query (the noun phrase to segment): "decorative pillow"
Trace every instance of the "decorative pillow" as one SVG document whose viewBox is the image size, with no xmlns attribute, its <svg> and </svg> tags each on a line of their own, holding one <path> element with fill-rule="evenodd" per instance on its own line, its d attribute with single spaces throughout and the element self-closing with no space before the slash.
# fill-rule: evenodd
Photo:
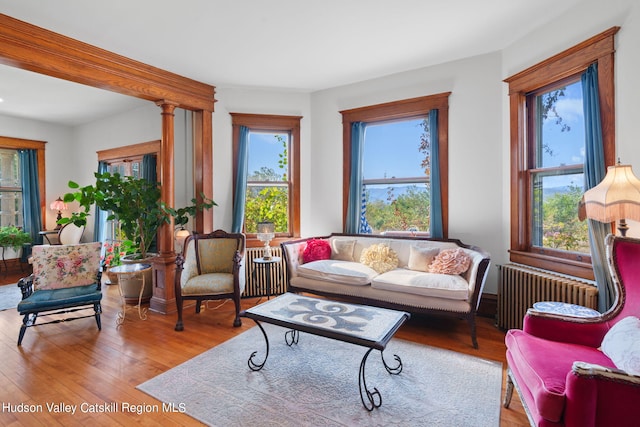
<svg viewBox="0 0 640 427">
<path fill-rule="evenodd" d="M 445 249 L 439 252 L 429 267 L 429 272 L 443 274 L 452 274 L 456 275 L 465 273 L 468 269 L 472 260 L 469 255 L 465 253 L 463 249 L 459 248 L 457 249 Z"/>
<path fill-rule="evenodd" d="M 381 243 L 379 244 L 374 244 L 363 250 L 361 255 L 360 262 L 376 271 L 377 273 L 381 274 L 394 269 L 398 267 L 399 261 L 396 253 L 386 245 Z"/>
<path fill-rule="evenodd" d="M 354 261 L 353 254 L 356 241 L 354 240 L 344 240 L 334 239 L 331 243 L 331 247 L 332 251 L 331 255 L 331 259 L 337 260 L 350 261 Z"/>
<path fill-rule="evenodd" d="M 408 264 L 408 268 L 411 270 L 427 272 L 429 271 L 429 266 L 432 262 L 439 252 L 439 248 L 428 248 L 413 246 L 413 244 L 410 248 L 410 252 Z"/>
<path fill-rule="evenodd" d="M 303 253 L 303 263 L 306 263 L 318 260 L 325 260 L 331 258 L 331 248 L 329 242 L 325 240 L 321 239 L 310 239 L 307 243 L 306 247 Z"/>
<path fill-rule="evenodd" d="M 602 342 L 601 349 L 613 362 L 617 368 L 633 375 L 640 375 L 640 319 L 632 315 L 621 320 L 612 327 L 606 334 Z"/>
<path fill-rule="evenodd" d="M 95 283 L 100 266 L 100 253 L 102 244 L 98 242 L 72 245 L 35 245 L 32 251 L 33 263 L 34 290 L 55 289 L 83 286 Z"/>
</svg>

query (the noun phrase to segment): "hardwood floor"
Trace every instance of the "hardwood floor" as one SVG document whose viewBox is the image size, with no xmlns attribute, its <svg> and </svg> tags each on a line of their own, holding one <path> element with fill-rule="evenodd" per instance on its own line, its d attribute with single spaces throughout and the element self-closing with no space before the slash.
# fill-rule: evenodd
<svg viewBox="0 0 640 427">
<path fill-rule="evenodd" d="M 135 413 L 136 405 L 159 404 L 156 400 L 135 388 L 139 384 L 207 350 L 252 327 L 254 323 L 246 319 L 240 328 L 232 328 L 233 305 L 230 301 L 216 309 L 215 301 L 198 316 L 190 309 L 185 311 L 185 330 L 179 333 L 172 330 L 177 316 L 149 313 L 147 321 L 141 321 L 131 308 L 127 313 L 127 320 L 120 328 L 116 328 L 116 317 L 120 307 L 117 286 L 104 286 L 102 331 L 98 331 L 92 318 L 28 329 L 21 347 L 15 345 L 22 318 L 13 310 L 0 311 L 0 404 L 15 404 L 42 405 L 44 410 L 39 413 L 18 413 L 0 409 L 0 426 L 26 426 L 47 425 L 82 426 L 90 424 L 98 426 L 131 425 L 195 426 L 203 424 L 182 413 L 147 413 L 140 415 Z M 467 325 L 464 321 L 414 317 L 395 335 L 400 338 L 443 348 L 501 362 L 506 367 L 504 333 L 493 326 L 493 319 L 478 318 L 479 351 L 472 348 Z M 499 400 L 501 426 L 529 426 L 528 419 L 515 392 L 510 408 L 503 409 Z M 105 405 L 100 413 L 56 413 L 47 411 L 46 402 L 60 402 L 79 405 L 84 402 Z M 110 402 L 131 403 L 132 412 L 104 412 Z M 18 272 L 3 273 L 0 278 L 0 284 L 15 283 L 23 275 Z M 243 308 L 256 305 L 258 298 L 243 300 Z"/>
</svg>

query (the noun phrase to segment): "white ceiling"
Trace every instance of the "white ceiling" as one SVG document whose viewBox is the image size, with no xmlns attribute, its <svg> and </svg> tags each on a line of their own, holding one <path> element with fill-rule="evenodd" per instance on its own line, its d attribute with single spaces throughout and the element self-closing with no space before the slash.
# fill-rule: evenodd
<svg viewBox="0 0 640 427">
<path fill-rule="evenodd" d="M 219 87 L 248 87 L 311 92 L 499 50 L 561 14 L 583 0 L 379 0 L 134 0 L 87 1 L 83 0 L 0 0 L 0 12 L 18 19 L 178 74 Z M 125 97 L 24 72 L 13 72 L 3 65 L 0 70 L 0 113 L 74 125 L 132 107 Z"/>
</svg>

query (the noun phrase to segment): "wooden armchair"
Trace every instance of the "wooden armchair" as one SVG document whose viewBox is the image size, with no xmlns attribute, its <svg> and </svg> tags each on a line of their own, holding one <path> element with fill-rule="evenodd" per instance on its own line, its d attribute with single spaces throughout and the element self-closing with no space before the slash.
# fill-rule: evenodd
<svg viewBox="0 0 640 427">
<path fill-rule="evenodd" d="M 22 292 L 22 300 L 17 307 L 18 312 L 23 316 L 23 323 L 20 330 L 17 344 L 21 345 L 27 327 L 39 326 L 52 323 L 57 323 L 89 317 L 95 317 L 98 329 L 101 330 L 101 283 L 100 260 L 101 242 L 72 245 L 50 245 L 34 246 L 32 252 L 33 274 L 26 278 L 21 279 L 18 284 Z M 36 324 L 37 317 L 41 317 L 71 313 L 92 308 L 93 314 L 78 315 L 63 317 L 57 316 L 55 320 Z"/>
<path fill-rule="evenodd" d="M 237 327 L 241 325 L 240 312 L 240 298 L 245 286 L 245 278 L 244 267 L 242 263 L 245 251 L 245 235 L 238 233 L 228 233 L 222 230 L 217 230 L 209 234 L 195 234 L 188 237 L 185 241 L 182 254 L 178 255 L 176 262 L 177 267 L 175 283 L 175 291 L 178 317 L 175 330 L 180 332 L 184 329 L 182 316 L 184 300 L 196 300 L 195 314 L 200 313 L 202 301 L 206 300 L 233 299 L 235 306 L 235 317 L 233 325 Z"/>
</svg>

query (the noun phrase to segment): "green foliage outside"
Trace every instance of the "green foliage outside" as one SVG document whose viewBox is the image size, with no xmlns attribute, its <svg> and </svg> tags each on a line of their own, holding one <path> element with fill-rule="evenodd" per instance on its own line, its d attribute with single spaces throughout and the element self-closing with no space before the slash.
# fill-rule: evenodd
<svg viewBox="0 0 640 427">
<path fill-rule="evenodd" d="M 543 218 L 542 242 L 544 247 L 559 249 L 577 252 L 590 252 L 588 237 L 588 225 L 586 221 L 579 221 L 578 216 L 578 205 L 583 193 L 582 187 L 573 185 L 569 187 L 569 191 L 564 193 L 557 193 L 545 200 L 542 206 L 543 214 Z"/>
<path fill-rule="evenodd" d="M 289 219 L 288 186 L 281 184 L 287 181 L 288 159 L 288 149 L 287 140 L 277 133 L 274 138 L 284 147 L 279 155 L 278 166 L 281 173 L 267 167 L 263 167 L 259 170 L 252 173 L 247 177 L 249 182 L 260 182 L 260 185 L 248 185 L 245 203 L 245 233 L 257 233 L 257 223 L 267 221 L 275 223 L 275 233 L 285 233 L 289 231 Z"/>
<path fill-rule="evenodd" d="M 421 189 L 416 186 L 410 186 L 405 193 L 395 197 L 392 187 L 388 189 L 388 193 L 387 200 L 378 200 L 367 203 L 366 217 L 368 222 L 372 229 L 374 234 L 392 230 L 404 230 L 425 231 L 429 231 L 429 219 L 430 199 L 428 191 Z"/>
</svg>

